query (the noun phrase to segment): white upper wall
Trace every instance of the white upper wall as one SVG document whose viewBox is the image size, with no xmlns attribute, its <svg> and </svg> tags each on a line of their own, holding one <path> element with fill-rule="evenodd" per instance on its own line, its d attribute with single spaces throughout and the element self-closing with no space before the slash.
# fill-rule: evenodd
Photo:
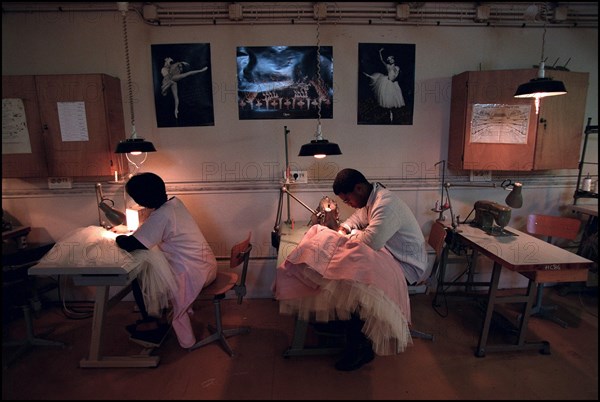
<svg viewBox="0 0 600 402">
<path fill-rule="evenodd" d="M 408 173 L 422 177 L 435 170 L 433 165 L 447 155 L 451 76 L 468 70 L 529 68 L 539 63 L 543 30 L 538 28 L 376 26 L 320 25 L 321 45 L 334 46 L 334 117 L 322 120 L 324 137 L 341 145 L 343 155 L 327 161 L 340 167 L 355 166 L 371 177 L 405 177 Z M 244 167 L 261 166 L 260 179 L 272 179 L 271 166 L 284 167 L 284 125 L 290 129 L 289 141 L 290 161 L 306 170 L 319 171 L 313 160 L 295 156 L 299 147 L 314 136 L 316 121 L 312 119 L 268 120 L 239 120 L 237 107 L 236 46 L 316 45 L 315 25 L 215 25 L 186 27 L 148 26 L 131 10 L 128 17 L 128 34 L 134 90 L 136 125 L 138 135 L 153 141 L 159 151 L 148 159 L 144 169 L 156 171 L 168 181 L 208 181 L 226 179 L 239 173 L 239 179 L 245 179 Z M 127 102 L 126 71 L 120 12 L 2 14 L 2 66 L 3 74 L 39 74 L 106 73 L 121 78 L 124 102 Z M 176 43 L 210 43 L 215 125 L 207 127 L 157 128 L 154 107 L 150 45 Z M 358 43 L 403 43 L 416 45 L 414 125 L 373 126 L 357 124 Z M 570 59 L 568 67 L 571 71 L 590 72 L 590 79 L 585 116 L 597 122 L 598 100 L 598 29 L 548 28 L 545 43 L 545 54 L 550 65 L 560 57 L 559 66 Z M 126 126 L 129 133 L 129 107 L 124 105 Z"/>
</svg>

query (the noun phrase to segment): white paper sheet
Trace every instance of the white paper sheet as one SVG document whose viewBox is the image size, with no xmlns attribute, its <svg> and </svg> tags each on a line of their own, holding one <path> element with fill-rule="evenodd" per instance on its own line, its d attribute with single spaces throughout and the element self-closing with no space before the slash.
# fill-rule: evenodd
<svg viewBox="0 0 600 402">
<path fill-rule="evenodd" d="M 2 100 L 2 154 L 21 154 L 32 153 L 24 106 L 23 100 L 18 98 L 6 98 Z"/>
<path fill-rule="evenodd" d="M 89 139 L 86 116 L 85 103 L 83 102 L 58 102 L 57 104 L 62 141 L 88 141 Z"/>
</svg>

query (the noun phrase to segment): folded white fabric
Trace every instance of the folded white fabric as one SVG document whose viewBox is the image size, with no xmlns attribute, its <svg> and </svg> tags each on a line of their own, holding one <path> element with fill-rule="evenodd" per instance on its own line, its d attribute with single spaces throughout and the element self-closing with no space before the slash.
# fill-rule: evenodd
<svg viewBox="0 0 600 402">
<path fill-rule="evenodd" d="M 177 293 L 177 283 L 170 266 L 163 253 L 159 249 L 145 250 L 137 250 L 130 253 L 118 247 L 115 240 L 118 235 L 99 226 L 90 226 L 74 230 L 59 240 L 49 252 L 39 262 L 62 266 L 72 266 L 89 267 L 100 266 L 122 266 L 126 264 L 140 264 L 146 262 L 145 268 L 140 271 L 138 276 L 147 310 L 150 315 L 159 316 L 163 308 L 168 308 L 171 295 Z"/>
</svg>

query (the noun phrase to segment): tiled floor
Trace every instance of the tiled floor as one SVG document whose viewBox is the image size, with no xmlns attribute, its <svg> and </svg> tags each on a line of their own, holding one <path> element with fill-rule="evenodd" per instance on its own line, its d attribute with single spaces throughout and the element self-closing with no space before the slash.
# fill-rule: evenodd
<svg viewBox="0 0 600 402">
<path fill-rule="evenodd" d="M 374 361 L 355 372 L 338 372 L 332 367 L 336 356 L 312 356 L 283 358 L 282 354 L 290 344 L 294 326 L 294 317 L 279 315 L 277 302 L 269 299 L 245 299 L 240 307 L 233 299 L 224 301 L 225 325 L 250 325 L 251 333 L 230 338 L 230 342 L 237 355 L 231 359 L 217 343 L 189 352 L 181 348 L 172 334 L 156 352 L 162 358 L 157 368 L 79 369 L 79 360 L 87 354 L 91 328 L 91 319 L 76 320 L 66 319 L 59 307 L 44 309 L 35 323 L 37 333 L 55 329 L 46 337 L 66 342 L 67 348 L 36 347 L 20 357 L 2 371 L 2 399 L 219 399 L 223 400 L 342 399 L 517 399 L 598 400 L 598 307 L 597 292 L 561 296 L 553 289 L 546 289 L 548 299 L 559 305 L 558 314 L 571 325 L 565 329 L 549 321 L 531 318 L 528 339 L 547 339 L 551 345 L 551 355 L 543 355 L 535 351 L 492 353 L 480 358 L 474 356 L 481 314 L 475 302 L 449 300 L 447 317 L 441 317 L 431 308 L 431 296 L 415 295 L 411 298 L 414 327 L 435 334 L 434 342 L 417 339 L 404 353 L 394 356 L 376 357 Z M 131 302 L 120 302 L 108 313 L 105 337 L 105 355 L 137 354 L 141 348 L 127 339 L 124 327 L 138 318 Z M 205 322 L 213 320 L 211 303 L 198 307 L 193 323 L 198 332 L 203 331 Z M 22 319 L 8 324 L 3 330 L 5 339 L 23 336 Z M 508 336 L 497 329 L 492 341 L 501 341 Z M 3 360 L 13 349 L 3 347 Z M 509 316 L 515 312 L 508 308 L 504 310 Z"/>
</svg>

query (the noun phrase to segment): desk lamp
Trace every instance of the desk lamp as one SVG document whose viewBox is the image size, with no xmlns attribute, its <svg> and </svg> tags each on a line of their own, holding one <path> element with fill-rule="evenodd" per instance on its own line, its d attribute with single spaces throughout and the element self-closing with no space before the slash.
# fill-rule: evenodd
<svg viewBox="0 0 600 402">
<path fill-rule="evenodd" d="M 292 223 L 289 217 L 289 196 L 295 200 L 306 209 L 311 212 L 312 216 L 314 216 L 319 220 L 324 216 L 324 212 L 315 210 L 302 201 L 290 192 L 288 187 L 289 183 L 286 181 L 280 189 L 280 193 L 276 218 L 273 230 L 271 234 L 271 238 L 272 246 L 277 249 L 279 248 L 280 239 L 281 235 L 281 223 L 283 204 L 283 193 L 287 194 L 288 198 L 288 223 Z"/>
<path fill-rule="evenodd" d="M 117 226 L 123 224 L 126 220 L 126 215 L 122 212 L 114 208 L 114 201 L 108 198 L 104 197 L 101 183 L 96 183 L 96 196 L 98 204 L 99 212 L 99 225 L 108 229 L 113 226 Z M 102 211 L 109 222 L 112 226 L 106 223 L 102 218 L 100 211 Z M 110 201 L 111 205 L 108 204 Z"/>
</svg>

